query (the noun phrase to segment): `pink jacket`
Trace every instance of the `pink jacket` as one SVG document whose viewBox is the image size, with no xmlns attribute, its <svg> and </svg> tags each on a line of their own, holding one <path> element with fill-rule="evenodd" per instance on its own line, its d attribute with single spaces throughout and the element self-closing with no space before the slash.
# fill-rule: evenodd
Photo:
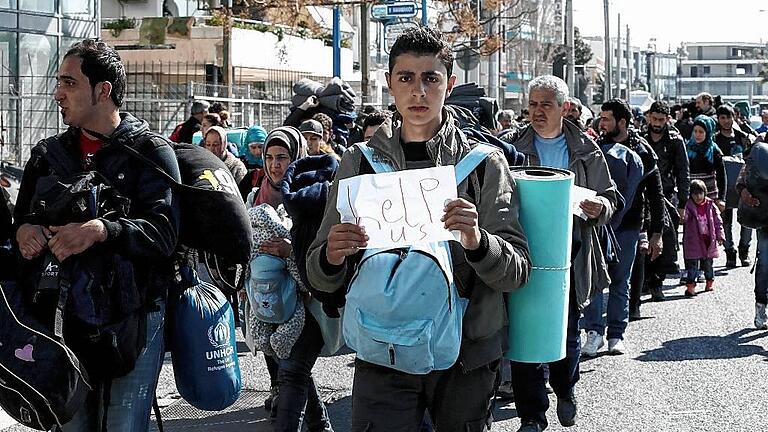
<svg viewBox="0 0 768 432">
<path fill-rule="evenodd" d="M 721 216 L 713 200 L 709 198 L 705 198 L 706 214 L 708 221 L 709 232 L 712 239 L 708 247 L 702 240 L 697 219 L 697 205 L 689 198 L 685 208 L 685 219 L 683 225 L 683 250 L 685 259 L 693 259 L 716 258 L 719 256 L 718 247 L 718 240 L 724 240 L 725 238 Z"/>
</svg>

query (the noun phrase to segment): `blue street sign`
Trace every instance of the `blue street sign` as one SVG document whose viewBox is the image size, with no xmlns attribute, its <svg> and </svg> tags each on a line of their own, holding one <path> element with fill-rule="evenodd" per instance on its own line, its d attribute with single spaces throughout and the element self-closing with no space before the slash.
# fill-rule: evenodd
<svg viewBox="0 0 768 432">
<path fill-rule="evenodd" d="M 373 20 L 382 21 L 397 18 L 411 18 L 417 15 L 418 8 L 416 3 L 412 1 L 399 1 L 385 4 L 376 4 L 371 7 L 371 16 Z"/>
</svg>

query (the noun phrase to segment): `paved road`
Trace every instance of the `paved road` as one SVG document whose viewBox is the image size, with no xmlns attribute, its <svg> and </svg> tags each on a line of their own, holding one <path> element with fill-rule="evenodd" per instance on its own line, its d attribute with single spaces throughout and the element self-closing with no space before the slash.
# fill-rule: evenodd
<svg viewBox="0 0 768 432">
<path fill-rule="evenodd" d="M 718 276 L 714 293 L 701 294 L 694 299 L 686 299 L 676 280 L 668 279 L 666 289 L 668 300 L 661 303 L 644 303 L 642 309 L 644 318 L 630 324 L 626 337 L 630 353 L 622 356 L 604 356 L 582 361 L 582 377 L 577 389 L 579 408 L 578 426 L 568 429 L 560 427 L 554 414 L 554 399 L 549 415 L 551 431 L 706 431 L 727 430 L 768 431 L 768 333 L 753 329 L 753 278 L 746 267 L 725 271 L 722 258 L 715 262 Z M 195 430 L 217 432 L 247 431 L 252 432 L 271 431 L 262 403 L 269 388 L 268 377 L 262 358 L 242 352 L 240 359 L 246 389 L 241 400 L 223 413 L 204 413 L 191 408 L 176 396 L 170 361 L 163 367 L 158 395 L 162 401 L 165 431 Z M 341 432 L 349 431 L 350 396 L 353 371 L 353 355 L 348 354 L 319 360 L 315 370 L 316 379 L 328 404 L 335 430 Z M 497 406 L 493 431 L 514 431 L 520 426 L 513 404 Z M 17 426 L 4 429 L 10 431 L 28 430 Z M 0 422 L 0 428 L 9 424 Z"/>
</svg>

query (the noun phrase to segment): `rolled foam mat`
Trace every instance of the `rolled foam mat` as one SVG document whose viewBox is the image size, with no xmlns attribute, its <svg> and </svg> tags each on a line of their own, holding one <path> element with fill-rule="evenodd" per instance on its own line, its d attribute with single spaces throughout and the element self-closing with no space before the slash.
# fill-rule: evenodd
<svg viewBox="0 0 768 432">
<path fill-rule="evenodd" d="M 520 203 L 519 219 L 528 241 L 532 265 L 532 269 L 528 282 L 523 286 L 507 295 L 507 309 L 509 320 L 509 349 L 505 354 L 505 358 L 519 362 L 534 363 L 544 363 L 556 361 L 565 357 L 565 348 L 570 278 L 571 241 L 573 221 L 570 203 L 574 176 L 570 171 L 543 167 L 521 167 L 512 169 L 512 176 L 516 180 Z"/>
</svg>

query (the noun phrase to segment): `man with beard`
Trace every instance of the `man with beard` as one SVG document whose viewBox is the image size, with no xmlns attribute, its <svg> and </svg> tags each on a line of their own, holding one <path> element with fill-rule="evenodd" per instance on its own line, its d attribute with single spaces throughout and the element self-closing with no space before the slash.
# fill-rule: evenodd
<svg viewBox="0 0 768 432">
<path fill-rule="evenodd" d="M 602 147 L 612 142 L 622 144 L 639 154 L 643 164 L 643 178 L 635 193 L 631 203 L 625 204 L 629 207 L 615 232 L 621 249 L 636 250 L 641 231 L 646 231 L 650 239 L 648 250 L 653 261 L 662 254 L 662 240 L 664 208 L 661 178 L 657 163 L 657 156 L 651 147 L 631 125 L 632 113 L 626 101 L 619 99 L 612 99 L 602 105 L 600 116 L 600 130 L 602 135 L 598 144 Z M 621 283 L 612 283 L 610 288 L 615 287 L 618 292 L 614 295 L 615 303 L 621 301 L 620 306 L 614 306 L 614 318 L 607 319 L 614 324 L 608 328 L 608 345 L 609 353 L 620 354 L 625 351 L 623 337 L 630 315 L 635 317 L 639 315 L 641 281 L 632 281 L 631 293 L 626 291 L 633 273 L 641 274 L 645 256 L 637 254 L 631 266 L 620 266 L 626 269 L 626 274 L 611 275 L 611 279 L 620 279 Z M 650 213 L 650 223 L 644 227 L 646 213 Z"/>
<path fill-rule="evenodd" d="M 658 165 L 664 196 L 670 203 L 676 207 L 680 220 L 684 217 L 684 209 L 689 195 L 690 179 L 690 172 L 688 158 L 684 139 L 678 130 L 670 125 L 670 109 L 665 102 L 657 101 L 652 104 L 648 113 L 649 129 L 643 136 L 653 149 L 658 157 Z M 669 269 L 676 266 L 676 257 L 667 259 L 666 254 L 659 260 L 645 260 L 645 279 L 653 300 L 658 301 L 664 300 L 664 295 L 662 289 L 663 282 Z M 678 226 L 674 226 L 675 232 Z M 676 233 L 674 238 L 677 242 Z"/>
<path fill-rule="evenodd" d="M 570 105 L 570 106 L 564 115 L 564 118 L 572 122 L 580 129 L 593 139 L 597 139 L 598 135 L 588 124 L 586 125 L 581 121 L 583 106 L 581 102 L 577 97 L 571 97 L 567 99 Z"/>
<path fill-rule="evenodd" d="M 699 114 L 709 116 L 713 118 L 713 120 L 717 121 L 715 108 L 714 107 L 714 98 L 710 93 L 706 92 L 702 92 L 697 95 L 695 99 L 695 104 Z"/>
<path fill-rule="evenodd" d="M 714 138 L 715 142 L 725 156 L 731 156 L 742 157 L 743 153 L 747 151 L 751 143 L 750 137 L 738 128 L 734 128 L 734 109 L 729 105 L 722 105 L 716 110 L 719 129 Z M 736 268 L 737 251 L 734 247 L 732 228 L 734 216 L 734 208 L 726 208 L 722 215 L 724 225 L 725 239 L 726 268 Z M 749 251 L 753 230 L 742 226 L 740 232 L 740 236 L 738 248 L 738 256 L 743 266 L 752 265 L 749 256 Z"/>
</svg>

